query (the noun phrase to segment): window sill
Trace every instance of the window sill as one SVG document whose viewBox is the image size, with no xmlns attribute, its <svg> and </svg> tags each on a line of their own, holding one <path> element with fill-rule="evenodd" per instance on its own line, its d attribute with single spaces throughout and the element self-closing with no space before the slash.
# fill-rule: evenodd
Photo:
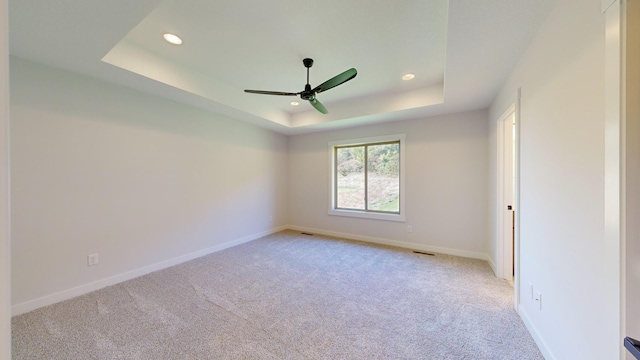
<svg viewBox="0 0 640 360">
<path fill-rule="evenodd" d="M 402 222 L 406 222 L 406 216 L 401 214 L 396 214 L 376 213 L 353 210 L 344 210 L 330 209 L 327 213 L 332 216 L 337 216 L 352 217 L 369 219 L 378 220 L 391 221 Z"/>
</svg>

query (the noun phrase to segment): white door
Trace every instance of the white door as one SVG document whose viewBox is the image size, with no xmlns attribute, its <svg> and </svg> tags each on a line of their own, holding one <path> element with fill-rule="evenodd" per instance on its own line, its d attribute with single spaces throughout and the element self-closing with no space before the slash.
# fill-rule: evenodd
<svg viewBox="0 0 640 360">
<path fill-rule="evenodd" d="M 498 254 L 497 263 L 497 272 L 499 277 L 509 280 L 513 280 L 514 274 L 514 212 L 515 206 L 514 202 L 515 166 L 514 162 L 515 156 L 515 106 L 512 106 L 501 118 L 498 123 L 498 189 L 497 214 L 498 222 L 497 226 L 498 238 L 497 248 Z"/>
</svg>

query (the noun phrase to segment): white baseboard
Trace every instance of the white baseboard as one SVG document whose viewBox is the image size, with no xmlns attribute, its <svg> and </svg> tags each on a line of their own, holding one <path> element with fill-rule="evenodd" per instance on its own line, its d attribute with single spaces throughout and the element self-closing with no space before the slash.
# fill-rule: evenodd
<svg viewBox="0 0 640 360">
<path fill-rule="evenodd" d="M 498 277 L 498 276 L 495 263 L 493 261 L 490 256 L 487 256 L 487 261 L 489 264 L 495 276 Z"/>
<path fill-rule="evenodd" d="M 276 228 L 230 241 L 207 248 L 190 253 L 120 274 L 65 290 L 21 303 L 12 306 L 11 311 L 13 317 L 46 306 L 50 305 L 98 290 L 105 287 L 113 285 L 138 277 L 185 262 L 197 258 L 232 247 L 281 231 L 286 230 L 287 225 Z"/>
<path fill-rule="evenodd" d="M 485 261 L 489 259 L 488 255 L 484 253 L 441 247 L 392 240 L 346 233 L 337 232 L 291 225 L 287 228 L 292 230 L 306 232 L 355 240 L 385 245 L 393 246 L 410 249 L 458 256 L 463 257 L 479 259 Z"/>
<path fill-rule="evenodd" d="M 526 311 L 522 306 L 518 306 L 518 313 L 525 325 L 529 332 L 533 338 L 540 351 L 546 360 L 555 360 L 556 358 L 548 348 L 545 342 L 540 335 L 536 327 L 534 326 L 526 312 Z"/>
</svg>

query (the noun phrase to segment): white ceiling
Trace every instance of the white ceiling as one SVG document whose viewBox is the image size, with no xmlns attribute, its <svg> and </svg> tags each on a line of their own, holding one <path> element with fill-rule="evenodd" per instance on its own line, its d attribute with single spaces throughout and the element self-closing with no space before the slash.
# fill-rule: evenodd
<svg viewBox="0 0 640 360">
<path fill-rule="evenodd" d="M 558 0 L 392 0 L 326 0 L 319 2 L 245 0 L 238 1 L 170 0 L 9 0 L 10 50 L 12 55 L 87 75 L 249 122 L 287 134 L 292 134 L 379 122 L 400 120 L 488 107 L 537 29 Z M 298 107 L 290 106 L 293 98 L 243 93 L 243 89 L 250 89 L 298 92 L 304 89 L 307 74 L 301 60 L 307 56 L 316 60 L 309 73 L 312 87 L 352 67 L 358 69 L 358 76 L 349 82 L 319 94 L 318 99 L 330 110 L 328 115 L 321 114 L 301 99 Z M 162 40 L 163 32 L 172 32 L 184 38 L 183 46 L 170 45 Z M 400 76 L 409 72 L 417 74 L 415 80 L 404 82 Z"/>
</svg>

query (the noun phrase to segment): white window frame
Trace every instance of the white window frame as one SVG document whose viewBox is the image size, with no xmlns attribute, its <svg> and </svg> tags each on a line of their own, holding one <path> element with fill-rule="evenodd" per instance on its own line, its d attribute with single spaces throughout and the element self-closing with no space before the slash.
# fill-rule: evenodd
<svg viewBox="0 0 640 360">
<path fill-rule="evenodd" d="M 391 135 L 333 141 L 328 142 L 328 151 L 330 175 L 329 180 L 329 207 L 328 214 L 332 216 L 341 216 L 390 221 L 406 222 L 405 201 L 405 134 L 395 134 Z M 395 142 L 400 141 L 400 209 L 399 214 L 373 212 L 357 210 L 340 209 L 336 208 L 335 200 L 336 196 L 335 182 L 336 170 L 334 153 L 336 147 L 364 145 L 367 144 L 389 142 Z"/>
</svg>

